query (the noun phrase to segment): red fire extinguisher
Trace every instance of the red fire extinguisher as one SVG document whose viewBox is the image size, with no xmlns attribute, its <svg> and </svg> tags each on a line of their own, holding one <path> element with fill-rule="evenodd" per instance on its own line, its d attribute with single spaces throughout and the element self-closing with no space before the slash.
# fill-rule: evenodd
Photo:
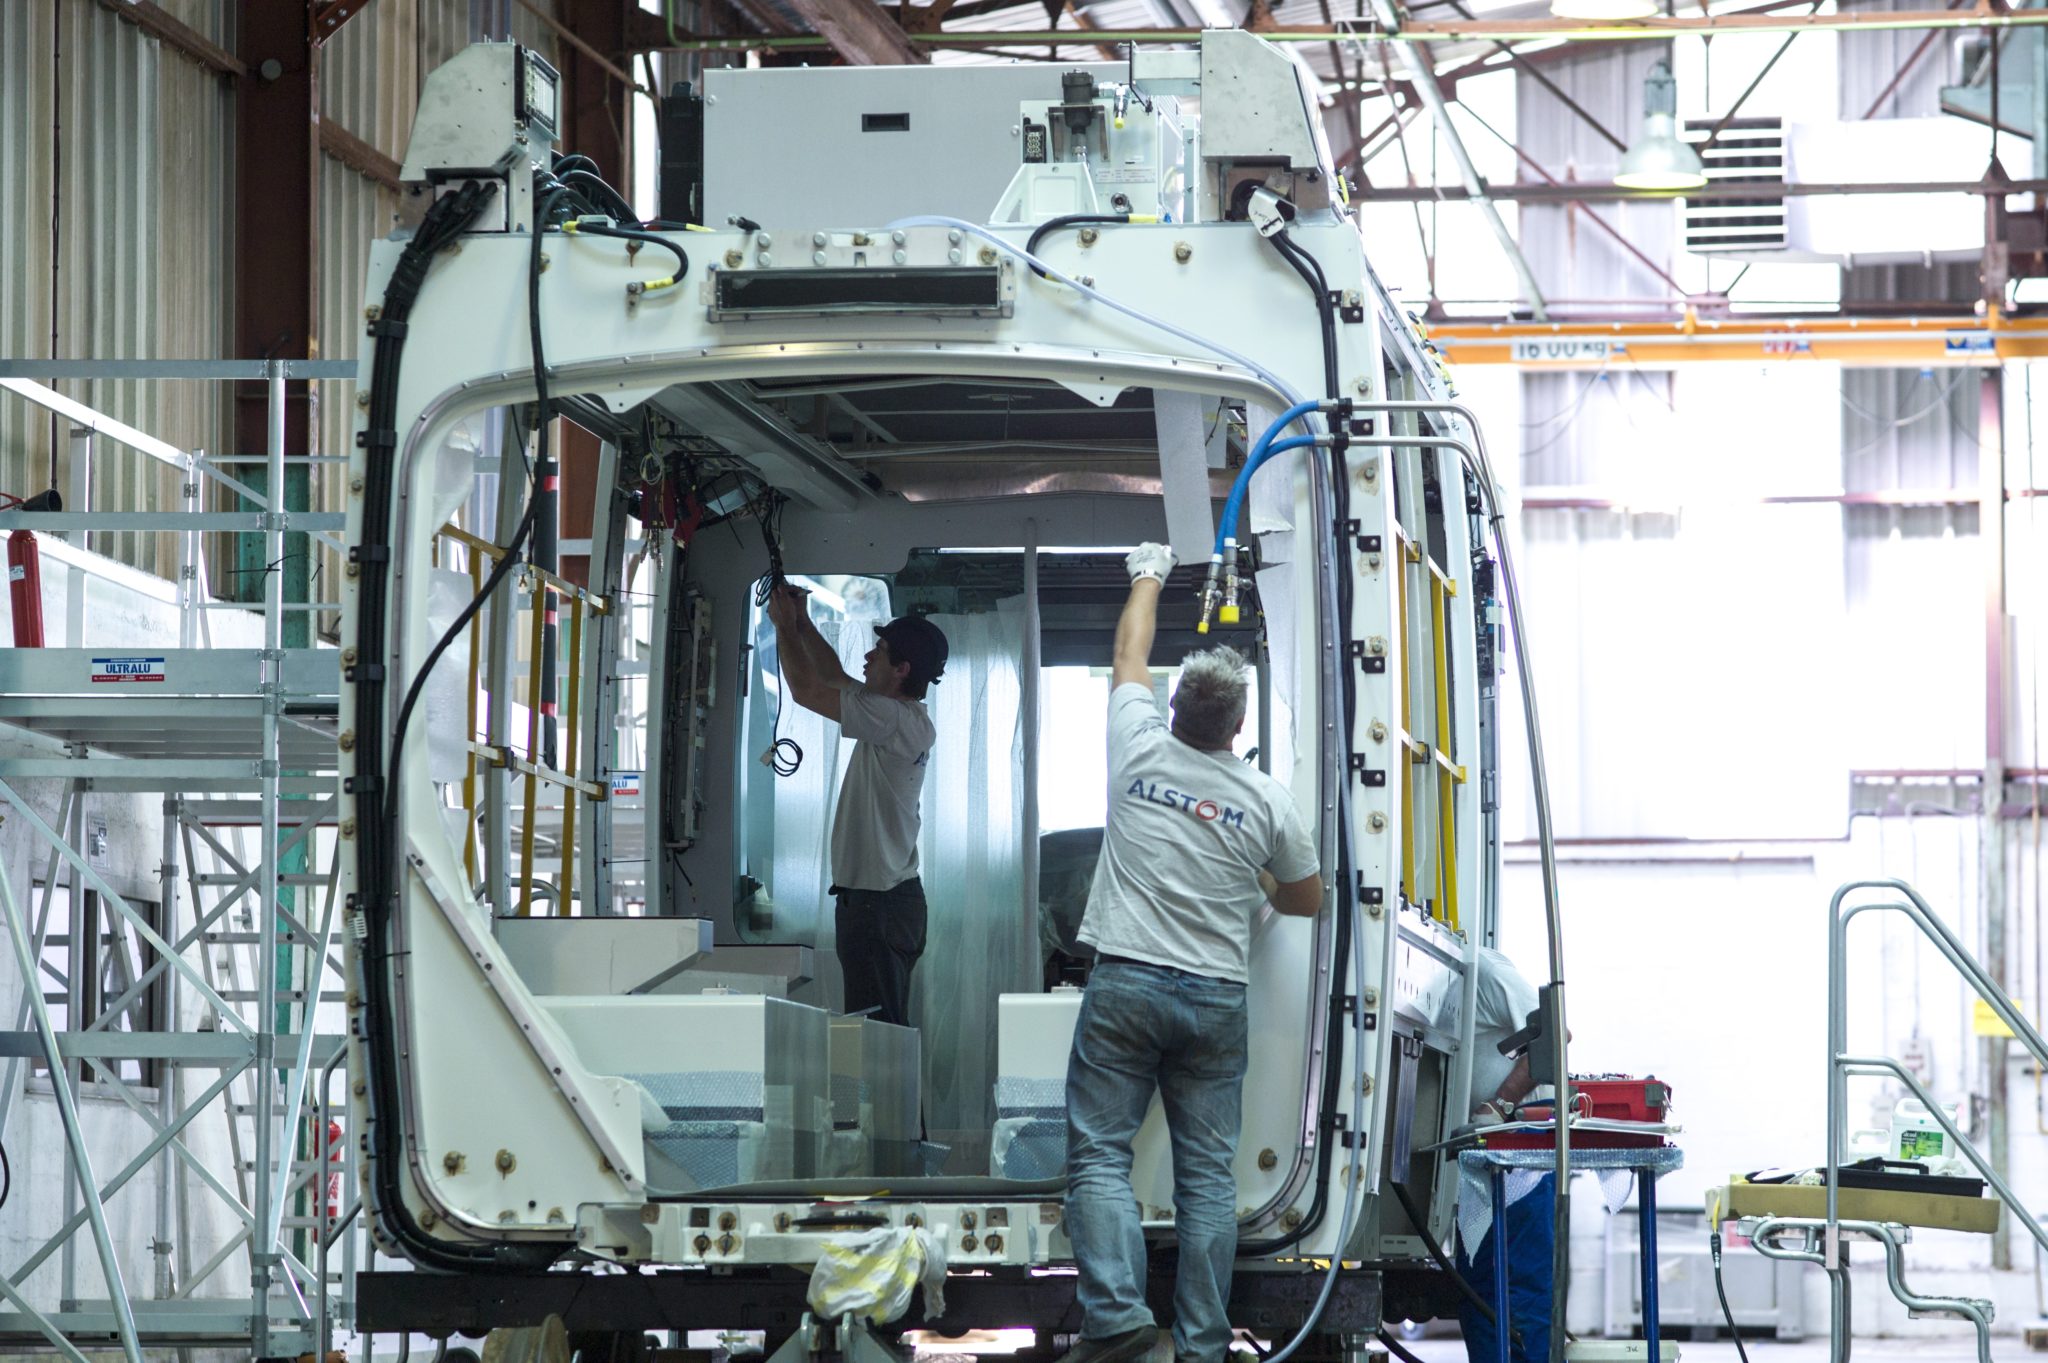
<svg viewBox="0 0 2048 1363">
<path fill-rule="evenodd" d="M 14 647 L 44 647 L 44 638 L 39 548 L 34 531 L 19 527 L 8 536 L 7 555 Z M 52 489 L 28 499 L 0 493 L 0 508 L 14 508 L 32 512 L 61 510 L 61 497 Z"/>
<path fill-rule="evenodd" d="M 327 1158 L 330 1169 L 326 1179 L 325 1210 L 326 1224 L 331 1225 L 341 1219 L 342 1209 L 343 1175 L 341 1169 L 343 1158 L 343 1130 L 339 1122 L 330 1120 L 327 1129 Z"/>
</svg>

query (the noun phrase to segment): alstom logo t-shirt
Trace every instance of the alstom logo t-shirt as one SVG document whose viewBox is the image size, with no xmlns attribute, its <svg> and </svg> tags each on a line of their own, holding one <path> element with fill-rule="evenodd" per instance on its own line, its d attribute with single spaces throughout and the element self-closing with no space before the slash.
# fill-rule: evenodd
<svg viewBox="0 0 2048 1363">
<path fill-rule="evenodd" d="M 1101 952 L 1246 983 L 1251 922 L 1265 900 L 1256 878 L 1262 868 L 1284 883 L 1305 879 L 1318 871 L 1315 847 L 1290 794 L 1279 782 L 1226 752 L 1204 752 L 1173 736 L 1148 687 L 1131 682 L 1112 691 L 1109 719 L 1109 805 L 1102 850 L 1079 938 Z"/>
</svg>

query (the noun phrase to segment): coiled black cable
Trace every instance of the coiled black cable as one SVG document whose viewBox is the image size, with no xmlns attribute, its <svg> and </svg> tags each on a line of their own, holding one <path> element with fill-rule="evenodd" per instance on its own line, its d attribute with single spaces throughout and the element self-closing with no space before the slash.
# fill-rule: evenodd
<svg viewBox="0 0 2048 1363">
<path fill-rule="evenodd" d="M 615 189 L 593 170 L 574 169 L 563 173 L 558 167 L 555 175 L 564 185 L 589 190 L 585 197 L 622 223 L 638 225 L 640 220 L 622 194 Z"/>
<path fill-rule="evenodd" d="M 765 606 L 776 591 L 788 586 L 783 567 L 780 530 L 781 518 L 788 501 L 772 488 L 765 488 L 762 502 L 751 507 L 761 528 L 769 571 L 756 586 L 755 601 L 757 606 Z M 780 725 L 786 681 L 782 670 L 778 642 L 776 703 L 771 731 L 773 740 L 763 759 L 777 777 L 794 776 L 801 766 L 804 756 L 801 746 L 792 739 L 780 735 Z"/>
<path fill-rule="evenodd" d="M 777 777 L 786 778 L 794 776 L 801 767 L 804 756 L 803 749 L 794 740 L 779 734 L 783 702 L 783 694 L 786 684 L 780 665 L 780 658 L 778 652 L 776 702 L 771 731 L 775 736 L 765 758 L 767 764 Z"/>
</svg>

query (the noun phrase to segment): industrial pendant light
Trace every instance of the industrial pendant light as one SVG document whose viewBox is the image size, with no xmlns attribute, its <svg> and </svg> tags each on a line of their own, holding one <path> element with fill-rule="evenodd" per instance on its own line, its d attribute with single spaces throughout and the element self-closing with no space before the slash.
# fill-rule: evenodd
<svg viewBox="0 0 2048 1363">
<path fill-rule="evenodd" d="M 1695 190 L 1708 182 L 1699 154 L 1677 136 L 1675 83 L 1668 63 L 1660 61 L 1653 66 L 1645 82 L 1645 112 L 1643 130 L 1623 158 L 1614 182 L 1627 188 L 1658 190 Z"/>
</svg>

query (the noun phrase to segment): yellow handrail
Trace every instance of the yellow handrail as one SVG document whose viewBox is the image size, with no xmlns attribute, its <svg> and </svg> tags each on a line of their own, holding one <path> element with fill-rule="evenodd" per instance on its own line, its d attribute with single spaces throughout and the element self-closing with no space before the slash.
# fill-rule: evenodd
<svg viewBox="0 0 2048 1363">
<path fill-rule="evenodd" d="M 1438 792 L 1438 900 L 1436 917 L 1454 931 L 1460 930 L 1456 857 L 1456 801 L 1451 772 L 1441 763 L 1437 772 Z M 1450 598 L 1455 594 L 1455 583 L 1439 575 L 1431 579 L 1431 615 L 1437 731 L 1436 751 L 1440 753 L 1451 744 L 1452 736 L 1447 650 L 1446 612 Z"/>
<path fill-rule="evenodd" d="M 568 675 L 566 755 L 565 770 L 575 773 L 579 768 L 581 650 L 584 600 L 571 596 L 568 653 Z M 574 882 L 573 870 L 578 792 L 573 788 L 564 793 L 558 902 L 559 909 L 566 915 L 574 897 Z"/>
<path fill-rule="evenodd" d="M 1393 556 L 1396 571 L 1398 660 L 1401 671 L 1398 684 L 1400 700 L 1399 730 L 1405 740 L 1411 732 L 1411 704 L 1409 692 L 1409 671 L 1408 604 L 1406 584 L 1406 556 L 1397 543 L 1397 551 Z M 1402 768 L 1400 801 L 1402 872 L 1400 892 L 1409 896 L 1416 893 L 1413 801 L 1414 773 Z M 1397 541 L 1401 538 L 1397 528 Z"/>
</svg>

